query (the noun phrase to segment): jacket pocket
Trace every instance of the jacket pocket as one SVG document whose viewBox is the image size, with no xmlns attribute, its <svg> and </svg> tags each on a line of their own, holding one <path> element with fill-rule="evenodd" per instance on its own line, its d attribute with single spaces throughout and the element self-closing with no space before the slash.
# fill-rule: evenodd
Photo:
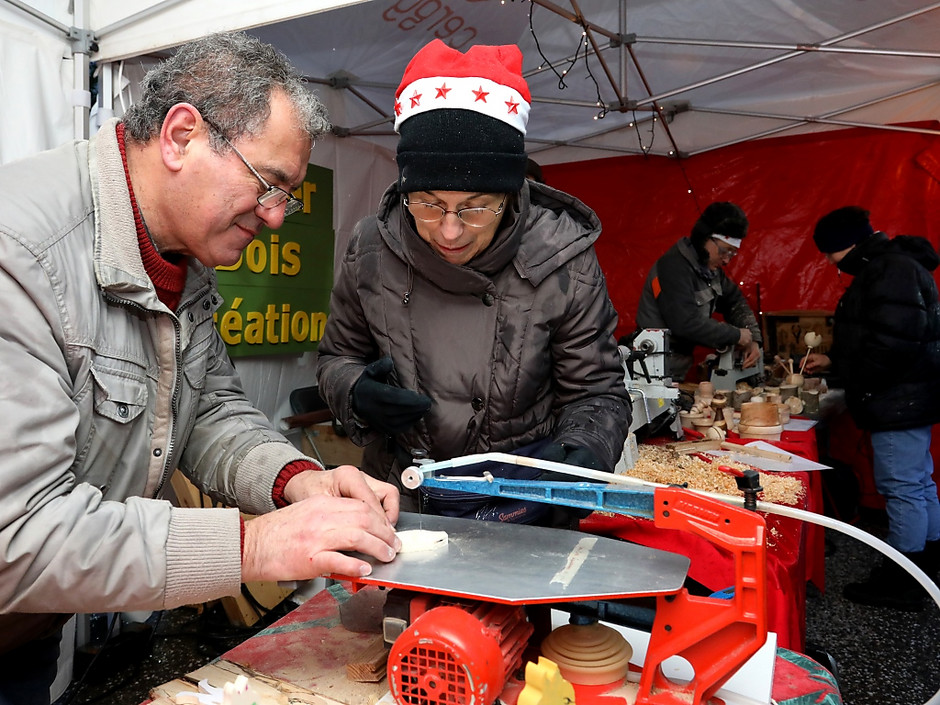
<svg viewBox="0 0 940 705">
<path fill-rule="evenodd" d="M 117 423 L 126 424 L 137 418 L 147 406 L 147 387 L 144 379 L 123 372 L 92 365 L 91 372 L 94 382 L 94 402 L 96 413 Z"/>
<path fill-rule="evenodd" d="M 204 389 L 206 385 L 208 354 L 205 352 L 195 357 L 190 357 L 184 362 L 183 369 L 184 374 L 188 383 L 193 389 L 200 390 Z"/>
<path fill-rule="evenodd" d="M 704 307 L 710 310 L 712 310 L 716 297 L 716 292 L 710 287 L 706 286 L 706 287 L 698 289 L 694 292 L 694 302 L 697 307 Z"/>
</svg>

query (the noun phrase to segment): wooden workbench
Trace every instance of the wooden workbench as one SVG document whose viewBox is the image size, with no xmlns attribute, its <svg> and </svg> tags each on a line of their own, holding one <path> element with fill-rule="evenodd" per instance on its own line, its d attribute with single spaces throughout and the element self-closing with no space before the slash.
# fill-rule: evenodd
<svg viewBox="0 0 940 705">
<path fill-rule="evenodd" d="M 374 705 L 389 689 L 384 679 L 376 683 L 351 682 L 347 677 L 347 664 L 358 660 L 372 649 L 381 636 L 374 632 L 360 632 L 347 629 L 344 624 L 356 629 L 376 626 L 380 613 L 375 614 L 377 601 L 370 596 L 380 592 L 371 587 L 352 594 L 345 583 L 337 583 L 316 595 L 280 620 L 206 666 L 180 678 L 152 689 L 151 698 L 145 705 L 177 705 L 172 696 L 183 691 L 195 692 L 199 679 L 206 678 L 215 688 L 234 681 L 238 675 L 246 675 L 259 698 L 256 705 Z M 842 701 L 832 675 L 818 664 L 800 654 L 784 649 L 777 649 L 772 697 L 780 705 L 841 705 Z"/>
</svg>

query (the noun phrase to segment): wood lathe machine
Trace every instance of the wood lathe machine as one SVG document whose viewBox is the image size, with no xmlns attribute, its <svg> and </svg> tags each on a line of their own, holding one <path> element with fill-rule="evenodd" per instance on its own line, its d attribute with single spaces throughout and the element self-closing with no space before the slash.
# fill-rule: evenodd
<svg viewBox="0 0 940 705">
<path fill-rule="evenodd" d="M 625 374 L 625 384 L 631 398 L 632 406 L 631 424 L 629 431 L 639 438 L 645 438 L 670 428 L 675 435 L 681 435 L 681 428 L 678 418 L 679 407 L 678 403 L 679 389 L 666 374 L 666 358 L 668 351 L 668 330 L 644 329 L 620 341 L 619 350 Z"/>
<path fill-rule="evenodd" d="M 765 523 L 760 514 L 675 487 L 626 487 L 597 482 L 543 482 L 474 477 L 435 476 L 442 464 L 429 462 L 403 473 L 405 486 L 426 485 L 647 517 L 659 527 L 688 531 L 712 541 L 734 558 L 736 578 L 728 599 L 691 595 L 684 586 L 689 561 L 686 557 L 612 539 L 567 530 L 403 513 L 398 530 L 446 531 L 448 542 L 429 550 L 401 554 L 391 564 L 373 562 L 373 574 L 353 582 L 389 589 L 384 608 L 383 631 L 390 647 L 387 669 L 391 697 L 397 705 L 520 705 L 606 705 L 612 696 L 624 703 L 675 705 L 709 703 L 717 691 L 766 641 Z M 629 664 L 634 646 L 604 622 L 648 627 L 642 671 Z M 692 669 L 681 682 L 670 678 L 666 662 L 677 657 Z M 569 623 L 552 631 L 551 610 L 570 613 Z M 513 456 L 517 462 L 549 465 L 565 473 L 572 466 Z"/>
</svg>

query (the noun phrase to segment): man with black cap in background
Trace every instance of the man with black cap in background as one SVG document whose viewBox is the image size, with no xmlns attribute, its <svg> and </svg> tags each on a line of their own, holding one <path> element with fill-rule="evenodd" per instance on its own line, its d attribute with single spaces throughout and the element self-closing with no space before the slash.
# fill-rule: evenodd
<svg viewBox="0 0 940 705">
<path fill-rule="evenodd" d="M 940 418 L 940 304 L 932 272 L 940 263 L 937 253 L 927 239 L 903 235 L 891 239 L 871 227 L 868 211 L 854 205 L 835 210 L 821 218 L 814 229 L 814 242 L 829 262 L 854 278 L 839 301 L 834 315 L 833 344 L 828 355 L 817 353 L 808 355 L 805 370 L 809 374 L 828 372 L 838 379 L 829 384 L 844 387 L 847 407 L 858 428 L 870 432 L 873 455 L 873 475 L 876 487 L 885 500 L 888 523 L 886 542 L 917 564 L 936 581 L 940 557 L 940 507 L 930 451 L 932 427 Z M 885 559 L 864 582 L 847 584 L 843 595 L 852 602 L 908 610 L 922 609 L 924 592 L 908 573 L 895 562 Z"/>
<path fill-rule="evenodd" d="M 614 333 L 617 318 L 593 246 L 602 229 L 595 212 L 571 196 L 525 178 L 527 161 L 524 138 L 531 95 L 521 74 L 522 54 L 516 46 L 473 46 L 464 54 L 436 39 L 418 52 L 406 69 L 395 99 L 399 178 L 384 194 L 377 214 L 358 223 L 336 277 L 327 325 L 319 346 L 318 381 L 321 394 L 354 442 L 365 447 L 362 470 L 401 487 L 400 476 L 417 450 L 438 461 L 483 452 L 513 452 L 610 472 L 622 453 L 630 419 L 630 407 Z M 547 507 L 494 505 L 481 500 L 477 508 L 457 502 L 446 513 L 496 520 L 543 524 Z M 403 487 L 403 509 L 417 510 L 417 497 Z"/>
<path fill-rule="evenodd" d="M 721 350 L 735 345 L 742 349 L 742 369 L 748 369 L 759 362 L 762 338 L 759 325 L 738 285 L 724 274 L 723 267 L 738 253 L 748 229 L 748 220 L 740 207 L 730 202 L 713 202 L 705 209 L 692 228 L 690 235 L 679 240 L 654 264 L 645 281 L 636 316 L 637 329 L 668 329 L 670 352 L 667 358 L 666 374 L 675 381 L 683 381 L 692 365 L 694 348 L 698 345 Z M 714 313 L 722 314 L 724 321 L 713 318 Z"/>
</svg>

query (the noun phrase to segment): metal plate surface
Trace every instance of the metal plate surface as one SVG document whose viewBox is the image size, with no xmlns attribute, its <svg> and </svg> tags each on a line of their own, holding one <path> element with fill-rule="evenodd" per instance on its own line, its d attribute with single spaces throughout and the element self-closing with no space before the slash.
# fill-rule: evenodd
<svg viewBox="0 0 940 705">
<path fill-rule="evenodd" d="M 434 550 L 400 554 L 390 563 L 382 563 L 364 556 L 373 566 L 373 574 L 356 582 L 513 604 L 526 604 L 620 598 L 673 593 L 682 587 L 690 562 L 687 557 L 618 540 L 574 531 L 513 524 L 407 513 L 401 513 L 397 530 L 420 529 L 448 532 L 448 545 Z"/>
</svg>

